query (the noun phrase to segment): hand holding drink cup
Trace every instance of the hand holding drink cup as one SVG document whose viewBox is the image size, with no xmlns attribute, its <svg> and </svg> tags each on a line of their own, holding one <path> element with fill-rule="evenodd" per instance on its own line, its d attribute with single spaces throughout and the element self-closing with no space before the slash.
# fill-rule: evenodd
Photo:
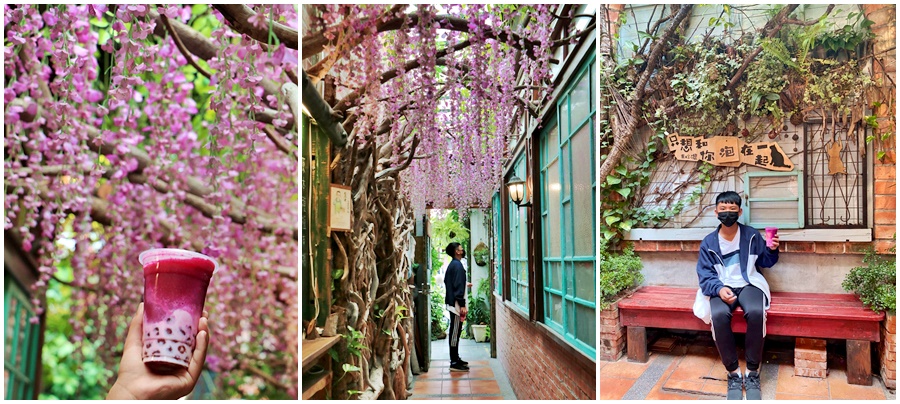
<svg viewBox="0 0 900 404">
<path fill-rule="evenodd" d="M 142 323 L 142 358 L 147 367 L 159 374 L 169 374 L 188 368 L 196 346 L 201 316 L 204 314 L 204 303 L 210 279 L 218 267 L 218 263 L 213 259 L 202 254 L 178 249 L 151 249 L 140 254 L 139 260 L 143 266 L 145 284 L 144 289 L 144 309 Z"/>
<path fill-rule="evenodd" d="M 766 244 L 769 249 L 774 250 L 778 248 L 779 243 L 779 239 L 777 233 L 778 227 L 765 227 L 766 239 Z"/>
</svg>

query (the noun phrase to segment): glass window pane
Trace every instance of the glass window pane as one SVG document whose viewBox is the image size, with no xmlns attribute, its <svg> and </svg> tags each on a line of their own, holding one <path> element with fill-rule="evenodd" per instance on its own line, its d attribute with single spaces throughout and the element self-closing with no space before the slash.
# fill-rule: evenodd
<svg viewBox="0 0 900 404">
<path fill-rule="evenodd" d="M 596 91 L 595 74 L 594 76 L 595 71 L 595 67 L 596 63 L 592 62 L 590 66 L 589 75 L 591 82 L 591 109 L 594 110 L 595 108 L 595 101 Z"/>
<path fill-rule="evenodd" d="M 23 362 L 23 353 L 25 349 L 25 337 L 28 328 L 29 314 L 25 307 L 20 304 L 21 311 L 19 319 L 19 331 L 17 338 L 15 357 L 13 364 L 17 369 L 21 369 L 24 367 Z"/>
<path fill-rule="evenodd" d="M 570 142 L 566 142 L 561 148 L 561 156 L 560 156 L 562 175 L 561 174 L 562 181 L 561 185 L 562 197 L 565 198 L 570 198 L 571 196 L 569 187 L 570 177 L 571 173 L 569 171 L 570 169 L 569 164 L 570 160 L 570 156 L 568 151 L 571 144 Z"/>
<path fill-rule="evenodd" d="M 7 313 L 10 313 L 7 317 L 7 322 L 5 330 L 5 357 L 10 358 L 12 354 L 11 353 L 13 339 L 13 335 L 15 330 L 15 325 L 16 317 L 15 315 L 18 311 L 18 301 L 11 297 L 8 301 L 10 307 L 7 307 Z"/>
<path fill-rule="evenodd" d="M 518 219 L 519 227 L 519 257 L 523 259 L 527 257 L 528 240 L 527 223 L 527 208 L 519 208 L 518 211 L 519 221 Z"/>
<path fill-rule="evenodd" d="M 572 161 L 573 202 L 574 214 L 573 218 L 574 226 L 574 255 L 579 256 L 594 256 L 594 213 L 593 209 L 594 193 L 592 184 L 593 168 L 591 154 L 591 125 L 586 125 L 572 139 L 573 152 Z"/>
<path fill-rule="evenodd" d="M 798 201 L 784 201 L 782 202 L 752 202 L 749 204 L 750 210 L 750 224 L 773 224 L 777 226 L 784 227 L 791 226 L 796 227 L 799 221 Z"/>
<path fill-rule="evenodd" d="M 527 309 L 528 305 L 528 302 L 527 285 L 519 285 L 519 300 L 520 300 L 519 304 L 523 309 Z"/>
<path fill-rule="evenodd" d="M 754 177 L 750 178 L 750 183 L 751 197 L 756 198 L 799 198 L 798 185 L 798 176 L 775 176 L 773 177 Z"/>
<path fill-rule="evenodd" d="M 562 325 L 562 300 L 559 296 L 552 294 L 548 294 L 550 298 L 546 301 L 550 304 L 550 311 L 549 316 L 551 321 L 555 322 L 557 324 Z"/>
<path fill-rule="evenodd" d="M 574 302 L 567 300 L 565 301 L 566 311 L 566 323 L 567 321 L 566 327 L 567 333 L 572 334 L 570 335 L 575 335 L 574 312 Z"/>
<path fill-rule="evenodd" d="M 562 215 L 561 219 L 562 223 L 562 242 L 564 247 L 562 252 L 564 257 L 573 257 L 573 229 L 571 228 L 572 224 L 572 202 L 570 200 L 563 203 L 561 208 L 562 210 Z"/>
<path fill-rule="evenodd" d="M 563 278 L 565 281 L 566 288 L 564 292 L 567 296 L 572 296 L 574 292 L 574 286 L 575 276 L 574 278 L 572 268 L 573 264 L 570 260 L 569 262 L 563 262 Z"/>
<path fill-rule="evenodd" d="M 592 101 L 592 97 L 590 97 L 590 79 L 589 74 L 584 74 L 574 88 L 570 95 L 571 111 L 571 124 L 573 128 L 577 126 L 587 117 L 590 112 Z"/>
<path fill-rule="evenodd" d="M 560 263 L 548 263 L 549 281 L 550 279 L 549 286 L 550 287 L 556 290 L 562 290 L 562 276 L 560 267 Z"/>
<path fill-rule="evenodd" d="M 575 296 L 582 299 L 588 300 L 593 302 L 595 299 L 595 289 L 596 285 L 595 276 L 595 268 L 593 262 L 575 262 L 575 276 L 576 280 L 575 285 Z"/>
<path fill-rule="evenodd" d="M 546 179 L 545 179 L 547 186 L 545 190 L 548 202 L 547 209 L 547 227 L 544 231 L 544 236 L 547 240 L 548 248 L 545 254 L 548 257 L 561 257 L 560 246 L 560 191 L 561 187 L 559 181 L 558 161 L 555 161 L 548 167 Z"/>
<path fill-rule="evenodd" d="M 546 143 L 548 146 L 548 161 L 558 158 L 559 144 L 559 133 L 562 127 L 555 126 L 549 131 Z"/>
<path fill-rule="evenodd" d="M 559 103 L 559 109 L 560 113 L 559 116 L 560 128 L 564 133 L 568 133 L 569 129 L 569 107 L 568 105 L 569 97 L 561 97 L 561 101 Z"/>
<path fill-rule="evenodd" d="M 594 309 L 583 305 L 576 305 L 577 325 L 577 330 L 575 335 L 578 340 L 592 347 L 595 347 L 596 317 Z"/>
</svg>

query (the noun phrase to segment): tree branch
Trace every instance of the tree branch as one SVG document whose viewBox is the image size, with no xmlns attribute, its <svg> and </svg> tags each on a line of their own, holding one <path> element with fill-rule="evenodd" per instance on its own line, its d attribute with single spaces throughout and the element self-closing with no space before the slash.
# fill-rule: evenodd
<svg viewBox="0 0 900 404">
<path fill-rule="evenodd" d="M 782 27 L 788 15 L 798 7 L 797 3 L 783 7 L 771 20 L 769 20 L 762 30 L 762 36 L 768 38 L 774 37 Z M 749 65 L 761 52 L 763 48 L 759 46 L 745 58 L 742 64 L 729 81 L 726 89 L 731 90 L 736 87 L 741 77 Z"/>
<path fill-rule="evenodd" d="M 245 34 L 258 41 L 267 44 L 269 43 L 269 30 L 259 28 L 248 22 L 250 18 L 258 14 L 244 4 L 216 4 L 214 6 L 230 24 L 232 28 L 241 33 Z M 272 32 L 277 38 L 282 43 L 288 48 L 296 50 L 298 47 L 298 31 L 283 24 L 272 22 Z M 269 21 L 263 16 L 259 16 L 265 21 L 268 27 Z"/>
<path fill-rule="evenodd" d="M 376 180 L 380 178 L 384 177 L 393 173 L 401 171 L 409 167 L 415 155 L 415 151 L 419 143 L 418 135 L 414 135 L 409 155 L 410 156 L 401 166 L 393 167 L 384 170 L 376 174 L 375 177 Z"/>
<path fill-rule="evenodd" d="M 298 157 L 295 150 L 285 140 L 283 136 L 282 136 L 273 129 L 267 125 L 262 129 L 270 139 L 276 146 L 276 147 L 282 151 L 288 156 L 294 159 Z"/>
<path fill-rule="evenodd" d="M 505 31 L 496 32 L 492 27 L 483 27 L 483 34 L 486 39 L 493 39 L 503 42 L 507 42 L 514 48 L 530 51 L 529 57 L 535 58 L 534 50 L 540 46 L 539 42 L 526 39 L 516 34 L 509 34 Z M 381 19 L 376 25 L 377 33 L 402 29 L 407 20 L 409 28 L 418 24 L 419 16 L 417 12 L 399 17 L 394 17 L 388 20 Z M 303 38 L 302 58 L 306 59 L 322 52 L 328 41 L 323 34 L 324 30 Z M 438 23 L 440 29 L 469 33 L 468 21 L 462 18 L 446 15 L 436 15 L 433 20 Z M 359 45 L 362 41 L 361 36 L 352 43 L 347 45 L 347 49 L 351 49 Z"/>
<path fill-rule="evenodd" d="M 364 94 L 365 86 L 361 92 L 358 90 L 351 93 L 346 96 L 335 106 L 335 110 L 345 113 L 356 100 Z M 435 54 L 436 60 L 442 60 L 451 50 L 458 51 L 464 49 L 472 44 L 468 39 L 451 47 L 442 49 Z M 383 84 L 399 75 L 400 68 L 384 72 L 381 76 L 380 82 Z M 421 67 L 420 59 L 413 59 L 406 62 L 402 70 L 405 72 Z"/>
<path fill-rule="evenodd" d="M 170 21 L 166 15 L 160 13 L 159 18 L 163 23 L 163 24 L 171 35 L 177 47 L 181 52 L 189 64 L 194 67 L 197 71 L 208 79 L 211 79 L 211 75 L 194 60 L 190 53 L 185 47 L 185 46 L 172 26 Z"/>
<path fill-rule="evenodd" d="M 334 145 L 341 148 L 347 144 L 348 138 L 347 132 L 338 120 L 343 118 L 343 112 L 338 113 L 327 104 L 311 82 L 308 77 L 305 71 L 301 70 L 301 77 L 303 96 L 303 102 L 319 125 L 329 137 Z"/>
</svg>

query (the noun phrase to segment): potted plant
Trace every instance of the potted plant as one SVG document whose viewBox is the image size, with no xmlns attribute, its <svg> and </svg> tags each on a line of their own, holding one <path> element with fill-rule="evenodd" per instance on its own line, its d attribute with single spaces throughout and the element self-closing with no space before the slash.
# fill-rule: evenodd
<svg viewBox="0 0 900 404">
<path fill-rule="evenodd" d="M 490 320 L 490 315 L 487 297 L 489 286 L 487 279 L 482 279 L 479 283 L 477 290 L 469 300 L 467 305 L 469 309 L 466 321 L 470 329 L 469 334 L 474 336 L 476 342 L 484 342 L 486 339 L 486 329 Z"/>
</svg>

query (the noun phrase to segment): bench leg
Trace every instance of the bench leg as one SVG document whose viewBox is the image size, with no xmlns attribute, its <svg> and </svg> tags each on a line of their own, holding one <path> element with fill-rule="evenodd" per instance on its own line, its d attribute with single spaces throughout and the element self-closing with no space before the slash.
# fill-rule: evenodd
<svg viewBox="0 0 900 404">
<path fill-rule="evenodd" d="M 872 386 L 871 369 L 871 343 L 868 341 L 852 340 L 846 340 L 847 352 L 847 380 L 849 384 Z"/>
<path fill-rule="evenodd" d="M 627 341 L 628 359 L 630 360 L 644 363 L 648 361 L 648 351 L 646 329 L 645 327 L 628 326 L 627 329 Z"/>
</svg>

